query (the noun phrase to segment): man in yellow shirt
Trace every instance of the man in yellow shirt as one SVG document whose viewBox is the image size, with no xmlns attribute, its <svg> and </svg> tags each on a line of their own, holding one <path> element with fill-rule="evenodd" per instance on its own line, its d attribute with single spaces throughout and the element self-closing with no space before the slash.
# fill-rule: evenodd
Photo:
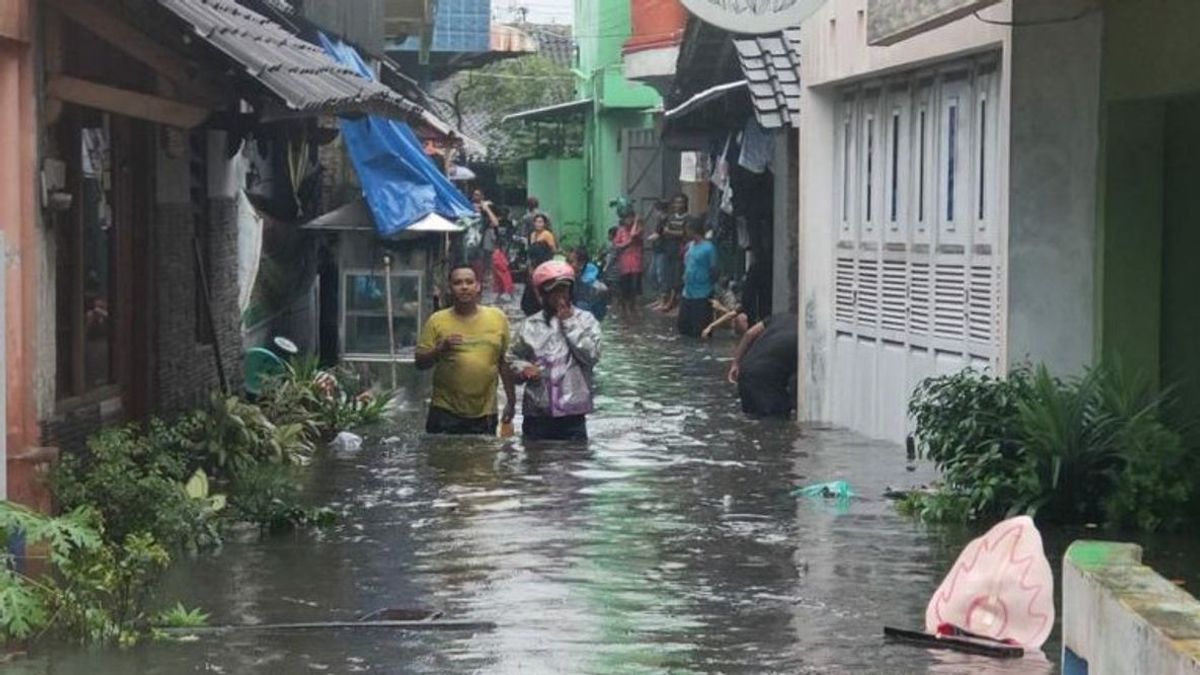
<svg viewBox="0 0 1200 675">
<path fill-rule="evenodd" d="M 481 287 L 473 269 L 468 265 L 459 265 L 450 271 L 450 282 L 453 307 L 433 313 L 423 328 L 416 350 L 416 364 L 419 369 L 434 369 L 432 398 L 425 431 L 436 434 L 477 434 L 494 435 L 497 430 L 497 380 L 503 380 L 506 397 L 503 420 L 510 423 L 515 413 L 515 385 L 505 361 L 511 333 L 507 316 L 499 309 L 479 305 Z"/>
</svg>

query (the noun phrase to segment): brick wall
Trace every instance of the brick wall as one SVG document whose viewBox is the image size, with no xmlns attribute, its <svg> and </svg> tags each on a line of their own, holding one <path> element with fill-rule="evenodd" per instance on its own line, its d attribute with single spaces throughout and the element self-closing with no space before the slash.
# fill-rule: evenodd
<svg viewBox="0 0 1200 675">
<path fill-rule="evenodd" d="M 197 326 L 196 277 L 192 238 L 194 233 L 191 205 L 185 203 L 157 204 L 155 243 L 156 331 L 155 354 L 144 358 L 155 371 L 154 414 L 170 414 L 204 404 L 219 384 L 213 345 L 199 344 Z M 210 202 L 209 280 L 211 288 L 217 340 L 221 346 L 227 378 L 234 392 L 241 391 L 243 355 L 240 314 L 238 310 L 236 199 L 219 199 Z M 82 451 L 88 437 L 103 427 L 120 424 L 125 418 L 119 398 L 72 406 L 42 421 L 42 444 L 59 448 L 65 453 Z"/>
<path fill-rule="evenodd" d="M 214 345 L 198 343 L 197 321 L 204 321 L 203 308 L 197 301 L 197 277 L 193 244 L 194 228 L 189 204 L 159 204 L 158 209 L 157 255 L 156 263 L 158 317 L 157 336 L 157 406 L 159 412 L 174 412 L 202 404 L 219 384 Z M 208 244 L 208 275 L 215 326 L 216 343 L 220 345 L 226 375 L 233 391 L 241 390 L 242 355 L 240 317 L 238 309 L 236 200 L 231 198 L 210 200 L 210 223 Z"/>
</svg>

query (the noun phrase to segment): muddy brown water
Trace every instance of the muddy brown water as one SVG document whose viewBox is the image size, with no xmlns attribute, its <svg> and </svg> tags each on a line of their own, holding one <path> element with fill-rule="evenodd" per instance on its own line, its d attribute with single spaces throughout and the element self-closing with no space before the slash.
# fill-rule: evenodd
<svg viewBox="0 0 1200 675">
<path fill-rule="evenodd" d="M 312 470 L 310 494 L 343 514 L 336 527 L 261 540 L 254 532 L 234 536 L 218 554 L 178 563 L 162 596 L 210 611 L 213 624 L 345 621 L 387 606 L 441 611 L 446 619 L 495 623 L 495 630 L 470 633 L 351 630 L 306 632 L 233 632 L 118 651 L 50 650 L 5 667 L 5 672 L 33 675 L 147 673 L 1043 673 L 1056 671 L 1058 630 L 1042 653 L 1014 662 L 925 651 L 882 641 L 883 625 L 920 628 L 928 599 L 972 532 L 930 530 L 898 516 L 882 495 L 887 486 L 908 487 L 934 477 L 928 465 L 909 473 L 901 446 L 871 442 L 842 431 L 798 430 L 789 423 L 746 420 L 723 377 L 731 344 L 677 340 L 660 321 L 626 329 L 608 321 L 597 411 L 588 446 L 524 445 L 518 440 L 429 438 L 420 432 L 425 407 L 419 391 L 353 455 L 325 457 Z M 1147 541 L 1147 557 L 1170 575 L 1187 574 L 1195 543 Z M 845 478 L 861 496 L 846 505 L 788 496 L 796 485 Z M 1044 533 L 1055 570 L 1071 539 L 1096 533 L 1053 531 Z"/>
</svg>

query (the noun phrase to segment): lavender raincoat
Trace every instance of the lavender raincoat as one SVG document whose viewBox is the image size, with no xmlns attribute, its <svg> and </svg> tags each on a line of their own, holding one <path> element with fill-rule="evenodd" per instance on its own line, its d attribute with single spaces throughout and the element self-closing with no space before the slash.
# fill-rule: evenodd
<svg viewBox="0 0 1200 675">
<path fill-rule="evenodd" d="M 559 418 L 593 413 L 593 370 L 600 357 L 600 345 L 601 333 L 598 321 L 587 311 L 575 307 L 573 316 L 564 322 L 555 317 L 548 320 L 544 312 L 539 312 L 525 319 L 515 337 L 511 348 L 513 368 L 518 372 L 529 365 L 536 365 L 543 371 L 540 380 L 526 384 L 523 402 L 523 412 L 526 416 Z"/>
</svg>

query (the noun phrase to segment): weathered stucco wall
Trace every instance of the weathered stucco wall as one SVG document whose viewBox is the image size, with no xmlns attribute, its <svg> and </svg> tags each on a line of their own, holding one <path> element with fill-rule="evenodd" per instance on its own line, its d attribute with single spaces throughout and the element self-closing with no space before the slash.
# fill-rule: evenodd
<svg viewBox="0 0 1200 675">
<path fill-rule="evenodd" d="M 962 54 L 992 50 L 1007 44 L 1009 32 L 1007 27 L 984 23 L 969 17 L 935 29 L 890 46 L 869 46 L 867 42 L 867 0 L 838 0 L 827 2 L 802 25 L 802 40 L 801 79 L 806 87 L 818 87 L 845 80 L 909 69 Z M 1007 0 L 985 10 L 987 18 L 1002 21 L 1010 19 L 1011 3 Z"/>
<path fill-rule="evenodd" d="M 1161 675 L 1200 675 L 1200 602 L 1141 563 L 1141 548 L 1135 545 L 1080 540 L 1070 547 L 1063 561 L 1062 590 L 1063 675 L 1124 675 L 1138 673 Z"/>
<path fill-rule="evenodd" d="M 1096 325 L 1095 278 L 1098 167 L 1099 157 L 1099 111 L 1102 14 L 1095 12 L 1073 22 L 1032 25 L 1013 30 L 1011 57 L 1011 111 L 1009 188 L 1007 361 L 1010 365 L 1026 360 L 1046 364 L 1057 373 L 1074 374 L 1093 362 Z M 1022 0 L 1014 5 L 1014 21 L 1035 22 L 1060 15 L 1081 3 L 1042 3 L 1037 0 Z"/>
</svg>

